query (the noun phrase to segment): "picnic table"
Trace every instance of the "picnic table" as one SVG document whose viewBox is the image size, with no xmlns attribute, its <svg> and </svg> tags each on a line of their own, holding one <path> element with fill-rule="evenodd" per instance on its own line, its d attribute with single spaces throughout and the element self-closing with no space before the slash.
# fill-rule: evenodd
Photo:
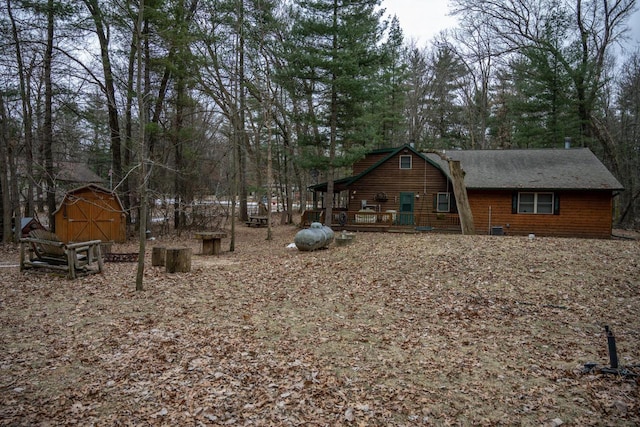
<svg viewBox="0 0 640 427">
<path fill-rule="evenodd" d="M 220 254 L 221 250 L 221 239 L 227 237 L 226 232 L 220 231 L 214 232 L 196 232 L 194 235 L 196 239 L 202 240 L 202 255 L 216 255 Z"/>
<path fill-rule="evenodd" d="M 260 227 L 267 226 L 268 222 L 268 217 L 266 216 L 249 216 L 249 220 L 245 223 L 250 227 L 254 226 L 256 227 Z"/>
</svg>

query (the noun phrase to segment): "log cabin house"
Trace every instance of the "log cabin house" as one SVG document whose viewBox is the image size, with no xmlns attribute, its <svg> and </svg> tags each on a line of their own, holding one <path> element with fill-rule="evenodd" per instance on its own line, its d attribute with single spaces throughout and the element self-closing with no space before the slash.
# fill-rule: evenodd
<svg viewBox="0 0 640 427">
<path fill-rule="evenodd" d="M 400 147 L 372 151 L 353 165 L 353 175 L 334 181 L 332 228 L 356 231 L 434 231 L 461 232 L 460 221 L 450 166 L 450 161 L 459 162 L 464 174 L 464 183 L 476 234 L 534 235 L 593 238 L 607 238 L 611 237 L 613 197 L 624 188 L 589 149 L 473 150 L 454 150 L 435 153 L 420 153 L 408 144 Z M 321 183 L 308 188 L 314 193 L 314 209 L 303 213 L 303 224 L 319 220 L 324 221 L 323 215 L 327 184 Z"/>
</svg>

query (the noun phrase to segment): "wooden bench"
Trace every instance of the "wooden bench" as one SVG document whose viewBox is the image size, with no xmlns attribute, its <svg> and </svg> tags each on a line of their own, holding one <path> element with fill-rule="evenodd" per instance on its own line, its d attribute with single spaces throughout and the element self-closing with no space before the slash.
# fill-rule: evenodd
<svg viewBox="0 0 640 427">
<path fill-rule="evenodd" d="M 246 225 L 250 227 L 263 227 L 268 225 L 268 217 L 266 216 L 250 216 L 248 221 L 246 221 Z"/>
<path fill-rule="evenodd" d="M 222 231 L 215 232 L 196 232 L 194 235 L 196 239 L 202 240 L 202 255 L 216 255 L 220 254 L 221 250 L 221 239 L 227 237 L 226 233 Z"/>
<path fill-rule="evenodd" d="M 79 275 L 84 274 L 101 273 L 103 269 L 103 261 L 101 251 L 101 240 L 96 240 L 65 244 L 53 233 L 43 230 L 32 230 L 28 237 L 21 239 L 20 266 L 21 271 L 30 268 L 45 268 L 66 271 L 69 278 L 74 279 Z"/>
</svg>

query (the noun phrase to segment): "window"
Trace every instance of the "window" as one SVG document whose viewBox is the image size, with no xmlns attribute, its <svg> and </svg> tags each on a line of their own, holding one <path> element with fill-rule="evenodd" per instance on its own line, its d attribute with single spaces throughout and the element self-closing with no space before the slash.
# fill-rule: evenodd
<svg viewBox="0 0 640 427">
<path fill-rule="evenodd" d="M 518 193 L 517 213 L 547 214 L 554 214 L 557 209 L 555 209 L 554 198 L 554 193 Z"/>
<path fill-rule="evenodd" d="M 439 193 L 437 194 L 437 198 L 436 211 L 439 212 L 449 212 L 450 210 L 450 193 Z"/>
<path fill-rule="evenodd" d="M 411 169 L 412 167 L 412 156 L 410 155 L 401 155 L 400 158 L 400 169 Z"/>
</svg>

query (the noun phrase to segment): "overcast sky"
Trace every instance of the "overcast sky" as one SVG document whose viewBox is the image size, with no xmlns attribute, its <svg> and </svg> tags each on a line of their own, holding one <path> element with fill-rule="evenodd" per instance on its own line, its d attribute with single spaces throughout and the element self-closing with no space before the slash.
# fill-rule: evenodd
<svg viewBox="0 0 640 427">
<path fill-rule="evenodd" d="M 396 15 L 400 21 L 400 25 L 403 30 L 406 39 L 408 40 L 413 38 L 419 46 L 426 43 L 442 30 L 448 28 L 455 27 L 456 21 L 453 17 L 447 16 L 448 10 L 448 0 L 382 0 L 382 7 L 386 9 L 387 14 L 390 16 Z"/>
<path fill-rule="evenodd" d="M 389 16 L 397 15 L 402 29 L 407 40 L 414 38 L 417 42 L 418 46 L 423 46 L 442 30 L 448 28 L 456 27 L 456 21 L 453 17 L 447 16 L 448 12 L 448 0 L 382 0 L 382 7 L 385 8 Z M 630 45 L 640 49 L 640 6 L 628 24 L 631 29 L 632 41 Z"/>
</svg>

